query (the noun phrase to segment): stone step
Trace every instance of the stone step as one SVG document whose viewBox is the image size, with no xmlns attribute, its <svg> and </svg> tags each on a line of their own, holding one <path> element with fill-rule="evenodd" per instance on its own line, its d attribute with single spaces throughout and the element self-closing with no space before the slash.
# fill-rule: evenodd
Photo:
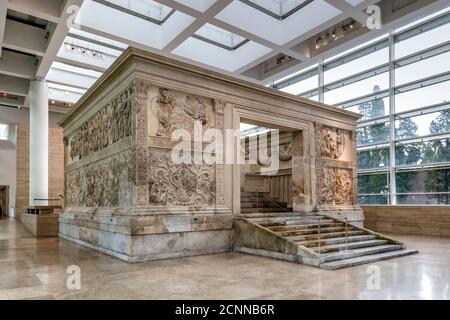
<svg viewBox="0 0 450 320">
<path fill-rule="evenodd" d="M 304 219 L 305 220 L 299 220 L 293 221 L 289 223 L 283 224 L 279 223 L 273 224 L 269 223 L 265 224 L 260 224 L 264 227 L 273 231 L 278 230 L 284 231 L 291 230 L 295 230 L 300 229 L 304 227 L 304 229 L 310 229 L 314 227 L 312 226 L 318 226 L 319 224 L 317 221 Z M 343 223 L 332 221 L 334 220 L 328 219 L 320 222 L 321 227 L 326 226 L 330 224 L 335 224 L 344 225 Z M 351 227 L 350 225 L 349 228 Z"/>
<path fill-rule="evenodd" d="M 389 240 L 379 239 L 373 239 L 375 240 L 360 241 L 356 242 L 348 243 L 348 249 L 354 249 L 359 248 L 370 247 L 389 243 Z M 342 251 L 346 250 L 346 245 L 347 244 L 344 243 L 340 244 L 335 244 L 323 246 L 321 246 L 320 251 L 321 254 L 324 253 L 336 251 Z M 319 248 L 317 247 L 311 247 L 310 249 L 314 251 L 319 252 Z"/>
<path fill-rule="evenodd" d="M 303 218 L 299 219 L 293 219 L 285 221 L 275 222 L 259 223 L 262 225 L 267 228 L 272 227 L 281 227 L 288 226 L 305 225 L 318 224 L 320 223 L 316 220 L 318 219 L 306 218 Z M 331 219 L 322 219 L 320 222 L 321 226 L 323 224 L 330 223 L 334 223 L 335 221 Z"/>
<path fill-rule="evenodd" d="M 346 238 L 345 236 L 343 237 L 334 238 L 326 239 L 320 239 L 322 240 L 320 242 L 321 246 L 325 246 L 337 244 L 345 244 L 346 242 Z M 355 242 L 365 241 L 369 240 L 376 239 L 376 235 L 372 235 L 367 235 L 349 236 L 347 240 L 349 244 Z M 319 242 L 318 240 L 307 240 L 305 241 L 296 241 L 297 244 L 307 247 L 317 247 Z"/>
<path fill-rule="evenodd" d="M 287 232 L 301 231 L 309 229 L 317 229 L 318 231 L 319 224 L 315 223 L 305 223 L 303 224 L 286 225 L 282 226 L 273 226 L 265 227 L 270 230 L 276 232 L 282 233 Z M 342 223 L 330 221 L 326 222 L 320 223 L 320 228 L 322 232 L 322 228 L 337 227 L 341 227 L 345 228 L 344 224 Z M 349 225 L 348 229 L 350 230 L 351 228 Z"/>
<path fill-rule="evenodd" d="M 269 207 L 273 207 L 275 206 L 272 202 L 268 201 L 262 201 L 260 202 L 241 202 L 241 208 L 260 208 Z"/>
<path fill-rule="evenodd" d="M 403 250 L 397 250 L 380 253 L 370 255 L 366 255 L 342 260 L 338 260 L 330 262 L 322 263 L 320 266 L 320 268 L 331 270 L 334 270 L 364 264 L 371 263 L 388 259 L 419 253 L 417 250 L 409 250 L 405 249 Z"/>
<path fill-rule="evenodd" d="M 317 235 L 318 233 L 318 229 L 316 228 L 306 228 L 306 229 L 289 231 L 277 232 L 281 235 L 286 237 L 290 236 L 307 235 Z M 345 232 L 345 227 L 323 227 L 325 228 L 321 228 L 321 234 L 324 234 L 332 232 Z M 348 231 L 353 231 L 349 229 Z"/>
<path fill-rule="evenodd" d="M 264 226 L 280 226 L 288 224 L 292 224 L 296 221 L 312 220 L 316 217 L 313 215 L 307 215 L 303 216 L 293 215 L 295 214 L 291 212 L 287 214 L 286 213 L 281 216 L 270 216 L 266 215 L 249 219 L 249 220 L 253 222 Z"/>
<path fill-rule="evenodd" d="M 269 213 L 275 212 L 279 212 L 283 210 L 282 208 L 278 207 L 265 207 L 263 208 L 241 208 L 241 213 L 245 214 L 250 213 L 256 213 L 254 214 L 260 213 L 271 212 Z"/>
<path fill-rule="evenodd" d="M 264 197 L 264 196 L 268 197 L 269 195 L 269 193 L 267 192 L 247 192 L 243 191 L 242 193 L 241 191 L 241 198 L 244 197 Z"/>
<path fill-rule="evenodd" d="M 324 262 L 329 262 L 339 260 L 354 258 L 366 255 L 371 255 L 386 252 L 397 250 L 402 250 L 406 247 L 402 244 L 388 244 L 386 245 L 382 245 L 357 249 L 349 250 L 346 252 L 334 252 L 323 254 L 321 256 Z"/>
<path fill-rule="evenodd" d="M 295 242 L 298 241 L 316 240 L 318 239 L 318 235 L 317 233 L 313 233 L 311 234 L 292 236 L 287 236 L 288 239 Z M 335 232 L 321 233 L 321 238 L 324 239 L 332 238 L 345 237 L 346 233 L 347 232 L 343 231 L 341 232 Z M 355 230 L 353 230 L 348 232 L 349 236 L 365 235 L 365 231 Z"/>
</svg>

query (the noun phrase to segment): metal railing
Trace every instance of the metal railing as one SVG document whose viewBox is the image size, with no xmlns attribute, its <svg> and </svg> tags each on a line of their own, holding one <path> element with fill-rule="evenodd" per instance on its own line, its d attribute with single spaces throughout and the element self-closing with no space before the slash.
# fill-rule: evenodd
<svg viewBox="0 0 450 320">
<path fill-rule="evenodd" d="M 317 219 L 317 226 L 318 224 L 317 233 L 318 249 L 318 253 L 321 254 L 322 248 L 322 244 L 321 242 L 322 236 L 321 232 L 322 216 L 318 216 Z M 345 251 L 348 251 L 348 238 L 349 234 L 348 221 L 348 217 L 343 218 L 345 219 L 341 219 L 333 218 L 336 220 L 344 223 L 345 225 Z"/>
</svg>

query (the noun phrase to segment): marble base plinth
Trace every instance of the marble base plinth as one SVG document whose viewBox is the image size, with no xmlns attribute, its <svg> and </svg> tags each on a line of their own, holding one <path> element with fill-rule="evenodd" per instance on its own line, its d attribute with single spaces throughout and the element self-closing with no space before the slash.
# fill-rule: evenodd
<svg viewBox="0 0 450 320">
<path fill-rule="evenodd" d="M 106 210 L 92 214 L 87 211 L 68 209 L 59 218 L 59 237 L 113 256 L 128 262 L 140 262 L 197 255 L 231 251 L 233 246 L 232 214 L 223 210 L 218 210 L 191 213 L 187 212 L 174 213 L 130 210 L 126 212 L 118 210 Z"/>
</svg>

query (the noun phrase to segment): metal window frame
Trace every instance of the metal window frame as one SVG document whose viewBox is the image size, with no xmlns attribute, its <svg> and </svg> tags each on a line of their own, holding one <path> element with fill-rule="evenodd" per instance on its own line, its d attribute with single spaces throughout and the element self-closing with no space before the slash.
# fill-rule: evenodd
<svg viewBox="0 0 450 320">
<path fill-rule="evenodd" d="M 248 0 L 241 0 L 239 1 L 255 9 L 268 15 L 273 18 L 281 21 L 289 17 L 308 5 L 314 1 L 312 0 L 307 0 L 301 4 L 296 7 L 292 9 L 288 12 L 282 15 L 279 15 L 259 5 Z"/>
<path fill-rule="evenodd" d="M 140 13 L 121 6 L 110 2 L 105 0 L 91 0 L 93 1 L 100 4 L 114 9 L 122 12 L 136 17 L 150 22 L 160 26 L 164 24 L 176 11 L 176 10 L 172 8 L 172 9 L 164 19 L 162 20 L 155 19 Z"/>
<path fill-rule="evenodd" d="M 372 100 L 389 98 L 389 113 L 379 117 L 358 121 L 358 128 L 379 123 L 390 123 L 389 141 L 380 142 L 362 145 L 358 145 L 357 151 L 367 151 L 377 149 L 389 149 L 389 166 L 369 169 L 358 169 L 358 175 L 381 174 L 387 174 L 389 181 L 389 193 L 375 194 L 358 194 L 358 196 L 388 196 L 387 204 L 397 204 L 397 195 L 424 195 L 437 193 L 396 193 L 396 172 L 433 170 L 450 168 L 450 162 L 404 165 L 396 165 L 395 152 L 395 146 L 420 141 L 430 141 L 450 138 L 450 132 L 404 139 L 396 139 L 395 132 L 395 122 L 401 117 L 406 118 L 438 112 L 450 108 L 450 101 L 435 104 L 398 112 L 396 112 L 395 98 L 397 94 L 403 93 L 450 81 L 450 72 L 444 72 L 428 77 L 423 78 L 396 86 L 395 79 L 395 73 L 399 68 L 430 58 L 443 54 L 450 51 L 450 41 L 444 42 L 429 48 L 424 49 L 398 59 L 395 58 L 395 45 L 402 41 L 446 24 L 450 22 L 450 12 L 397 33 L 392 27 L 387 37 L 381 40 L 343 56 L 325 63 L 323 58 L 315 68 L 277 83 L 274 87 L 278 89 L 294 84 L 317 74 L 319 78 L 318 87 L 298 95 L 306 98 L 319 95 L 319 101 L 323 102 L 323 94 L 331 89 L 336 89 L 355 82 L 366 79 L 384 72 L 389 72 L 389 88 L 378 92 L 354 98 L 341 102 L 335 106 L 347 109 Z M 368 54 L 389 47 L 389 59 L 387 63 L 349 76 L 324 85 L 324 75 L 326 71 Z"/>
<path fill-rule="evenodd" d="M 229 51 L 233 51 L 236 50 L 244 45 L 250 41 L 249 39 L 245 39 L 233 47 L 228 46 L 221 43 L 207 38 L 196 34 L 192 34 L 191 37 L 205 42 L 216 46 Z"/>
</svg>

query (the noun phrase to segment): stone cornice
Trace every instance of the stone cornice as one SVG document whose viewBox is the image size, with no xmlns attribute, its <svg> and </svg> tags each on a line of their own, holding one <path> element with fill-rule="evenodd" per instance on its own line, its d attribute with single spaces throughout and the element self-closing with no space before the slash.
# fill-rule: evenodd
<svg viewBox="0 0 450 320">
<path fill-rule="evenodd" d="M 360 118 L 360 114 L 320 103 L 304 98 L 279 91 L 274 89 L 259 85 L 203 68 L 189 64 L 135 48 L 129 47 L 113 64 L 94 84 L 72 108 L 67 112 L 65 116 L 59 123 L 63 128 L 69 123 L 77 113 L 86 108 L 99 92 L 106 89 L 114 80 L 118 75 L 131 68 L 137 72 L 136 63 L 142 63 L 178 71 L 187 74 L 231 86 L 247 90 L 250 93 L 256 93 L 262 95 L 261 102 L 263 102 L 265 97 L 269 96 L 285 102 L 299 104 L 305 108 L 316 110 L 321 113 L 323 112 L 340 117 L 348 118 L 349 122 L 353 122 Z"/>
</svg>

